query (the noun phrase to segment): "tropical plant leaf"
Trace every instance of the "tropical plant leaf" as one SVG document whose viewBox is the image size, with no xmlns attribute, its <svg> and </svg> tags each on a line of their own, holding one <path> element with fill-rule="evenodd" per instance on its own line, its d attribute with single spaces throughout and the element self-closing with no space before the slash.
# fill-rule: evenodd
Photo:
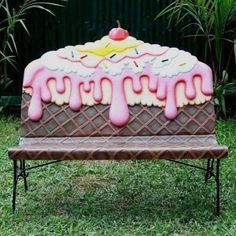
<svg viewBox="0 0 236 236">
<path fill-rule="evenodd" d="M 19 24 L 29 36 L 29 33 L 26 22 L 26 17 L 29 12 L 34 9 L 38 9 L 52 15 L 55 15 L 50 7 L 63 7 L 65 2 L 68 0 L 51 1 L 29 0 L 24 0 L 22 4 L 17 6 L 15 9 L 10 7 L 8 3 L 9 0 L 0 0 L 0 10 L 3 15 L 0 22 L 0 31 L 2 36 L 3 34 L 2 46 L 0 46 L 0 73 L 2 78 L 0 81 L 1 84 L 0 90 L 5 89 L 13 81 L 8 78 L 8 65 L 10 65 L 17 69 L 16 65 L 15 56 L 14 54 L 18 54 L 17 44 L 15 40 L 15 29 Z M 1 85 L 5 84 L 5 86 Z M 1 95 L 1 90 L 0 93 Z"/>
<path fill-rule="evenodd" d="M 225 97 L 226 96 L 222 95 L 221 98 L 220 102 L 221 101 L 220 107 L 221 106 L 222 111 L 225 117 L 227 112 L 226 110 L 226 106 Z"/>
<path fill-rule="evenodd" d="M 229 79 L 229 75 L 227 71 L 225 70 L 223 70 L 222 75 L 222 79 L 224 83 L 228 83 Z"/>
<path fill-rule="evenodd" d="M 21 25 L 24 29 L 29 36 L 30 34 L 26 25 L 25 24 L 23 19 L 19 20 L 19 21 Z"/>
<path fill-rule="evenodd" d="M 188 32 L 185 36 L 195 38 L 200 37 L 204 37 L 204 42 L 205 59 L 210 62 L 213 70 L 214 80 L 214 86 L 217 104 L 219 105 L 220 109 L 225 116 L 226 113 L 225 96 L 236 92 L 235 87 L 235 83 L 229 83 L 230 79 L 227 71 L 230 64 L 231 55 L 224 56 L 224 47 L 225 41 L 234 47 L 235 61 L 236 62 L 236 4 L 236 0 L 174 0 L 157 14 L 156 20 L 163 16 L 167 16 L 169 20 L 168 25 L 179 25 L 182 32 Z M 188 33 L 193 32 L 195 33 Z"/>
<path fill-rule="evenodd" d="M 13 66 L 14 68 L 15 66 L 15 62 L 17 61 L 14 60 L 15 56 L 13 55 L 5 55 L 1 50 L 0 52 L 0 57 L 1 55 L 0 63 L 3 62 L 7 62 Z"/>
</svg>

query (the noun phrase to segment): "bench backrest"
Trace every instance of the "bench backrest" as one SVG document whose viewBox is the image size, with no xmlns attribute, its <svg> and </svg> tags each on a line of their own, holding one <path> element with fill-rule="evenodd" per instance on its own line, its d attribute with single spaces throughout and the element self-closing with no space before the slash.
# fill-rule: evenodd
<svg viewBox="0 0 236 236">
<path fill-rule="evenodd" d="M 83 106 L 79 112 L 73 112 L 68 105 L 57 106 L 53 103 L 47 104 L 43 103 L 43 117 L 37 122 L 30 120 L 28 116 L 28 109 L 31 96 L 23 92 L 21 113 L 22 127 L 22 137 L 68 137 L 91 136 L 141 136 L 164 135 L 205 135 L 214 133 L 214 126 L 215 120 L 214 105 L 212 100 L 200 105 L 187 105 L 178 109 L 178 116 L 172 121 L 167 119 L 164 114 L 164 109 L 156 106 L 148 107 L 141 105 L 129 106 L 130 115 L 129 123 L 126 126 L 119 128 L 113 125 L 108 119 L 109 107 L 108 105 Z"/>
</svg>

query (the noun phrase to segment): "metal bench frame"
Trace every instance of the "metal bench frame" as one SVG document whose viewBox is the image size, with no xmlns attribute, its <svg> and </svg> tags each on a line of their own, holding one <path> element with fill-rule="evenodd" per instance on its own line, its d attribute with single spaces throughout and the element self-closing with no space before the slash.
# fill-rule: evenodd
<svg viewBox="0 0 236 236">
<path fill-rule="evenodd" d="M 216 185 L 216 206 L 215 211 L 216 215 L 220 215 L 220 163 L 220 159 L 208 159 L 207 161 L 206 168 L 205 168 L 180 161 L 172 160 L 167 160 L 169 161 L 192 168 L 198 169 L 204 172 L 204 181 L 207 185 L 208 180 L 212 178 L 213 177 L 215 181 Z M 27 178 L 29 175 L 30 170 L 35 169 L 36 169 L 49 165 L 57 163 L 62 161 L 63 160 L 59 160 L 48 162 L 47 162 L 43 164 L 27 167 L 26 166 L 25 160 L 13 160 L 13 190 L 12 205 L 12 209 L 14 213 L 16 209 L 17 186 L 19 180 L 22 179 L 24 183 L 24 189 L 26 193 L 28 190 L 28 183 Z"/>
</svg>

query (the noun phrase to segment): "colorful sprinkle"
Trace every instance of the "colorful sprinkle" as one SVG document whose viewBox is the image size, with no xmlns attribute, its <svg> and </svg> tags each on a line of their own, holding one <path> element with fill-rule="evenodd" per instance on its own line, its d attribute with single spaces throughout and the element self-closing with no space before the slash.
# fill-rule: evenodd
<svg viewBox="0 0 236 236">
<path fill-rule="evenodd" d="M 111 44 L 109 43 L 104 47 L 106 48 Z"/>
<path fill-rule="evenodd" d="M 138 65 L 136 61 L 133 61 L 136 67 L 138 67 Z"/>
<path fill-rule="evenodd" d="M 81 57 L 79 58 L 82 59 L 83 59 L 87 57 L 89 55 L 85 55 Z"/>
<path fill-rule="evenodd" d="M 183 63 L 178 66 L 183 66 L 187 64 L 185 63 Z"/>
<path fill-rule="evenodd" d="M 162 60 L 162 62 L 165 62 L 169 60 L 170 59 L 166 59 Z"/>
<path fill-rule="evenodd" d="M 74 54 L 72 50 L 71 53 L 72 58 L 74 58 Z"/>
<path fill-rule="evenodd" d="M 137 54 L 139 54 L 137 48 L 135 48 L 136 55 Z"/>
<path fill-rule="evenodd" d="M 103 66 L 107 69 L 108 68 L 106 64 L 103 64 Z"/>
<path fill-rule="evenodd" d="M 114 54 L 109 57 L 112 58 L 116 56 L 116 54 Z"/>
</svg>

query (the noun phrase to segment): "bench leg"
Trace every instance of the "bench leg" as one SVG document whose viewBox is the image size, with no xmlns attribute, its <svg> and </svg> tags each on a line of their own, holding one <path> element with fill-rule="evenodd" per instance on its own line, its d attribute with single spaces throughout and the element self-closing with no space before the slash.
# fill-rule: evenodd
<svg viewBox="0 0 236 236">
<path fill-rule="evenodd" d="M 19 176 L 21 176 L 23 178 L 24 182 L 24 187 L 26 193 L 28 189 L 27 178 L 28 174 L 26 173 L 26 169 L 25 160 L 21 160 L 20 163 L 20 171 Z"/>
<path fill-rule="evenodd" d="M 212 159 L 208 159 L 207 162 L 207 166 L 205 174 L 205 183 L 207 183 L 210 178 L 214 176 L 214 161 L 216 160 Z"/>
<path fill-rule="evenodd" d="M 216 215 L 220 215 L 220 159 L 217 159 L 216 164 L 216 171 L 215 175 L 216 185 Z"/>
<path fill-rule="evenodd" d="M 13 160 L 13 192 L 12 205 L 12 209 L 14 214 L 16 207 L 16 197 L 17 191 L 18 175 L 18 171 L 17 160 Z"/>
<path fill-rule="evenodd" d="M 220 159 L 214 160 L 216 159 L 208 159 L 207 164 L 207 166 L 205 176 L 205 183 L 207 183 L 210 178 L 214 177 L 216 184 L 216 215 L 219 215 L 220 213 Z M 215 170 L 214 167 L 214 163 L 215 165 Z M 216 165 L 215 163 L 216 161 Z"/>
<path fill-rule="evenodd" d="M 209 178 L 210 164 L 210 163 L 211 162 L 209 158 L 207 161 L 207 166 L 205 176 L 205 182 L 206 184 Z"/>
<path fill-rule="evenodd" d="M 13 190 L 12 207 L 13 213 L 15 212 L 16 208 L 16 202 L 17 190 L 17 186 L 19 178 L 22 178 L 24 182 L 24 187 L 25 193 L 28 189 L 27 178 L 28 174 L 26 173 L 26 169 L 25 160 L 20 160 L 20 164 L 18 167 L 18 162 L 17 160 L 13 160 Z"/>
</svg>

